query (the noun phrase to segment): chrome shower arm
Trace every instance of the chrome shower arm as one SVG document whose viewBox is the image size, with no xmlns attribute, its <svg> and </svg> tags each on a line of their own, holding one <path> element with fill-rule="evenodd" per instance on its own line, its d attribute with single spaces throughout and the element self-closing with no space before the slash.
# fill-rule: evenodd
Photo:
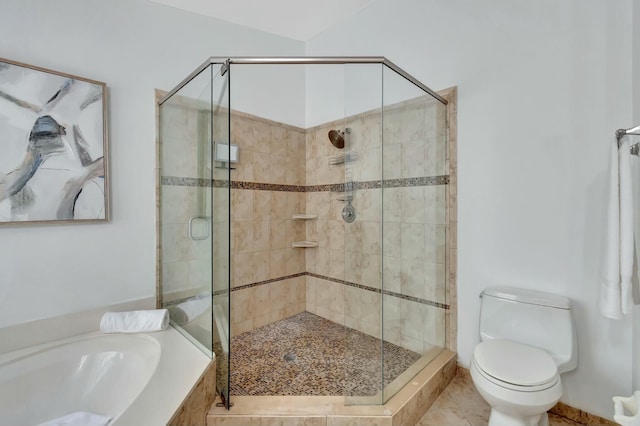
<svg viewBox="0 0 640 426">
<path fill-rule="evenodd" d="M 623 136 L 628 135 L 640 135 L 640 125 L 629 129 L 617 129 L 615 133 L 618 140 L 620 140 Z"/>
</svg>

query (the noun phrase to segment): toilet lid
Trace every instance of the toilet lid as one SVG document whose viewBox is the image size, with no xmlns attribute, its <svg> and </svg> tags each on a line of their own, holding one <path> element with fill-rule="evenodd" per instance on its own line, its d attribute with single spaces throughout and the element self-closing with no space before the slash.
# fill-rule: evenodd
<svg viewBox="0 0 640 426">
<path fill-rule="evenodd" d="M 478 344 L 474 350 L 474 357 L 477 366 L 487 374 L 501 381 L 519 386 L 538 386 L 552 382 L 558 375 L 556 364 L 548 353 L 541 349 L 524 344 L 507 340 L 493 339 Z"/>
</svg>

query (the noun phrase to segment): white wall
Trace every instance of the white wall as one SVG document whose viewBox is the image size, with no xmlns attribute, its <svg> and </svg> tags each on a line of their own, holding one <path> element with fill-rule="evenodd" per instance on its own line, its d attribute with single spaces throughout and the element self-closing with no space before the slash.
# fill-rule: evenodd
<svg viewBox="0 0 640 426">
<path fill-rule="evenodd" d="M 633 126 L 640 125 L 640 0 L 633 0 L 633 37 L 632 48 L 633 52 L 632 56 L 633 62 L 632 64 L 633 86 L 632 92 L 633 96 L 632 102 L 633 106 L 633 121 L 627 126 Z M 633 353 L 632 360 L 640 360 L 640 306 L 635 307 L 633 319 Z M 640 389 L 640 362 L 632 361 L 633 379 L 633 389 Z M 635 200 L 636 208 L 640 207 L 640 185 L 635 185 Z M 640 167 L 634 167 L 633 172 L 634 182 L 640 182 Z M 637 242 L 640 235 L 640 219 L 635 222 L 636 233 L 635 232 Z M 640 142 L 640 137 L 635 137 L 632 143 Z"/>
<path fill-rule="evenodd" d="M 596 309 L 601 262 L 608 153 L 614 130 L 631 123 L 631 1 L 575 0 L 556 1 L 498 0 L 479 2 L 472 0 L 378 0 L 358 15 L 326 31 L 306 44 L 307 55 L 384 55 L 435 90 L 455 85 L 459 86 L 458 129 L 459 140 L 458 319 L 458 343 L 460 362 L 468 366 L 478 336 L 479 294 L 484 287 L 500 284 L 534 288 L 568 295 L 574 302 L 579 342 L 579 369 L 563 376 L 566 403 L 606 417 L 612 416 L 611 396 L 631 393 L 631 320 L 615 322 L 604 319 Z"/>
<path fill-rule="evenodd" d="M 0 327 L 35 319 L 84 310 L 132 299 L 153 296 L 155 291 L 155 131 L 154 88 L 170 90 L 209 56 L 240 55 L 301 55 L 304 47 L 302 43 L 140 0 L 20 0 L 0 0 L 0 56 L 14 60 L 106 82 L 109 87 L 109 114 L 112 223 L 96 225 L 5 226 L 0 228 Z M 282 111 L 282 120 L 303 123 L 304 112 L 268 105 L 262 108 Z M 303 89 L 305 77 L 301 74 L 291 79 Z"/>
<path fill-rule="evenodd" d="M 379 63 L 357 64 L 307 65 L 305 78 L 306 86 L 305 96 L 306 126 L 308 128 L 380 108 L 425 95 L 424 91 L 395 72 L 390 68 Z"/>
</svg>

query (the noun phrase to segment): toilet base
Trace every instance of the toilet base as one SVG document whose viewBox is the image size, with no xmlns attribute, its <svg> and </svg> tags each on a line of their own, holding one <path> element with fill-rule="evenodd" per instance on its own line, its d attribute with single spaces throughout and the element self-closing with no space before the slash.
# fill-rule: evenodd
<svg viewBox="0 0 640 426">
<path fill-rule="evenodd" d="M 562 385 L 560 379 L 549 388 L 540 391 L 530 392 L 521 392 L 503 387 L 487 379 L 478 369 L 475 358 L 471 360 L 470 371 L 472 380 L 478 392 L 491 407 L 489 426 L 548 426 L 548 420 L 547 411 L 555 405 L 562 395 Z"/>
<path fill-rule="evenodd" d="M 499 411 L 494 408 L 492 408 L 489 419 L 488 426 L 549 426 L 548 417 L 547 413 L 545 413 L 527 417 L 517 417 Z"/>
</svg>

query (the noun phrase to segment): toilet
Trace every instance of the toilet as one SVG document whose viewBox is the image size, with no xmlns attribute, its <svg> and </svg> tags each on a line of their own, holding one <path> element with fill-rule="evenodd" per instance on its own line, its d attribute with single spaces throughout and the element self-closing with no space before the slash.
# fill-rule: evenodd
<svg viewBox="0 0 640 426">
<path fill-rule="evenodd" d="M 548 426 L 547 411 L 557 403 L 562 395 L 561 374 L 575 369 L 577 365 L 577 340 L 571 312 L 571 303 L 568 298 L 553 294 L 510 287 L 497 287 L 484 290 L 481 294 L 480 329 L 481 342 L 474 349 L 470 367 L 471 376 L 476 389 L 491 407 L 489 426 Z"/>
</svg>

